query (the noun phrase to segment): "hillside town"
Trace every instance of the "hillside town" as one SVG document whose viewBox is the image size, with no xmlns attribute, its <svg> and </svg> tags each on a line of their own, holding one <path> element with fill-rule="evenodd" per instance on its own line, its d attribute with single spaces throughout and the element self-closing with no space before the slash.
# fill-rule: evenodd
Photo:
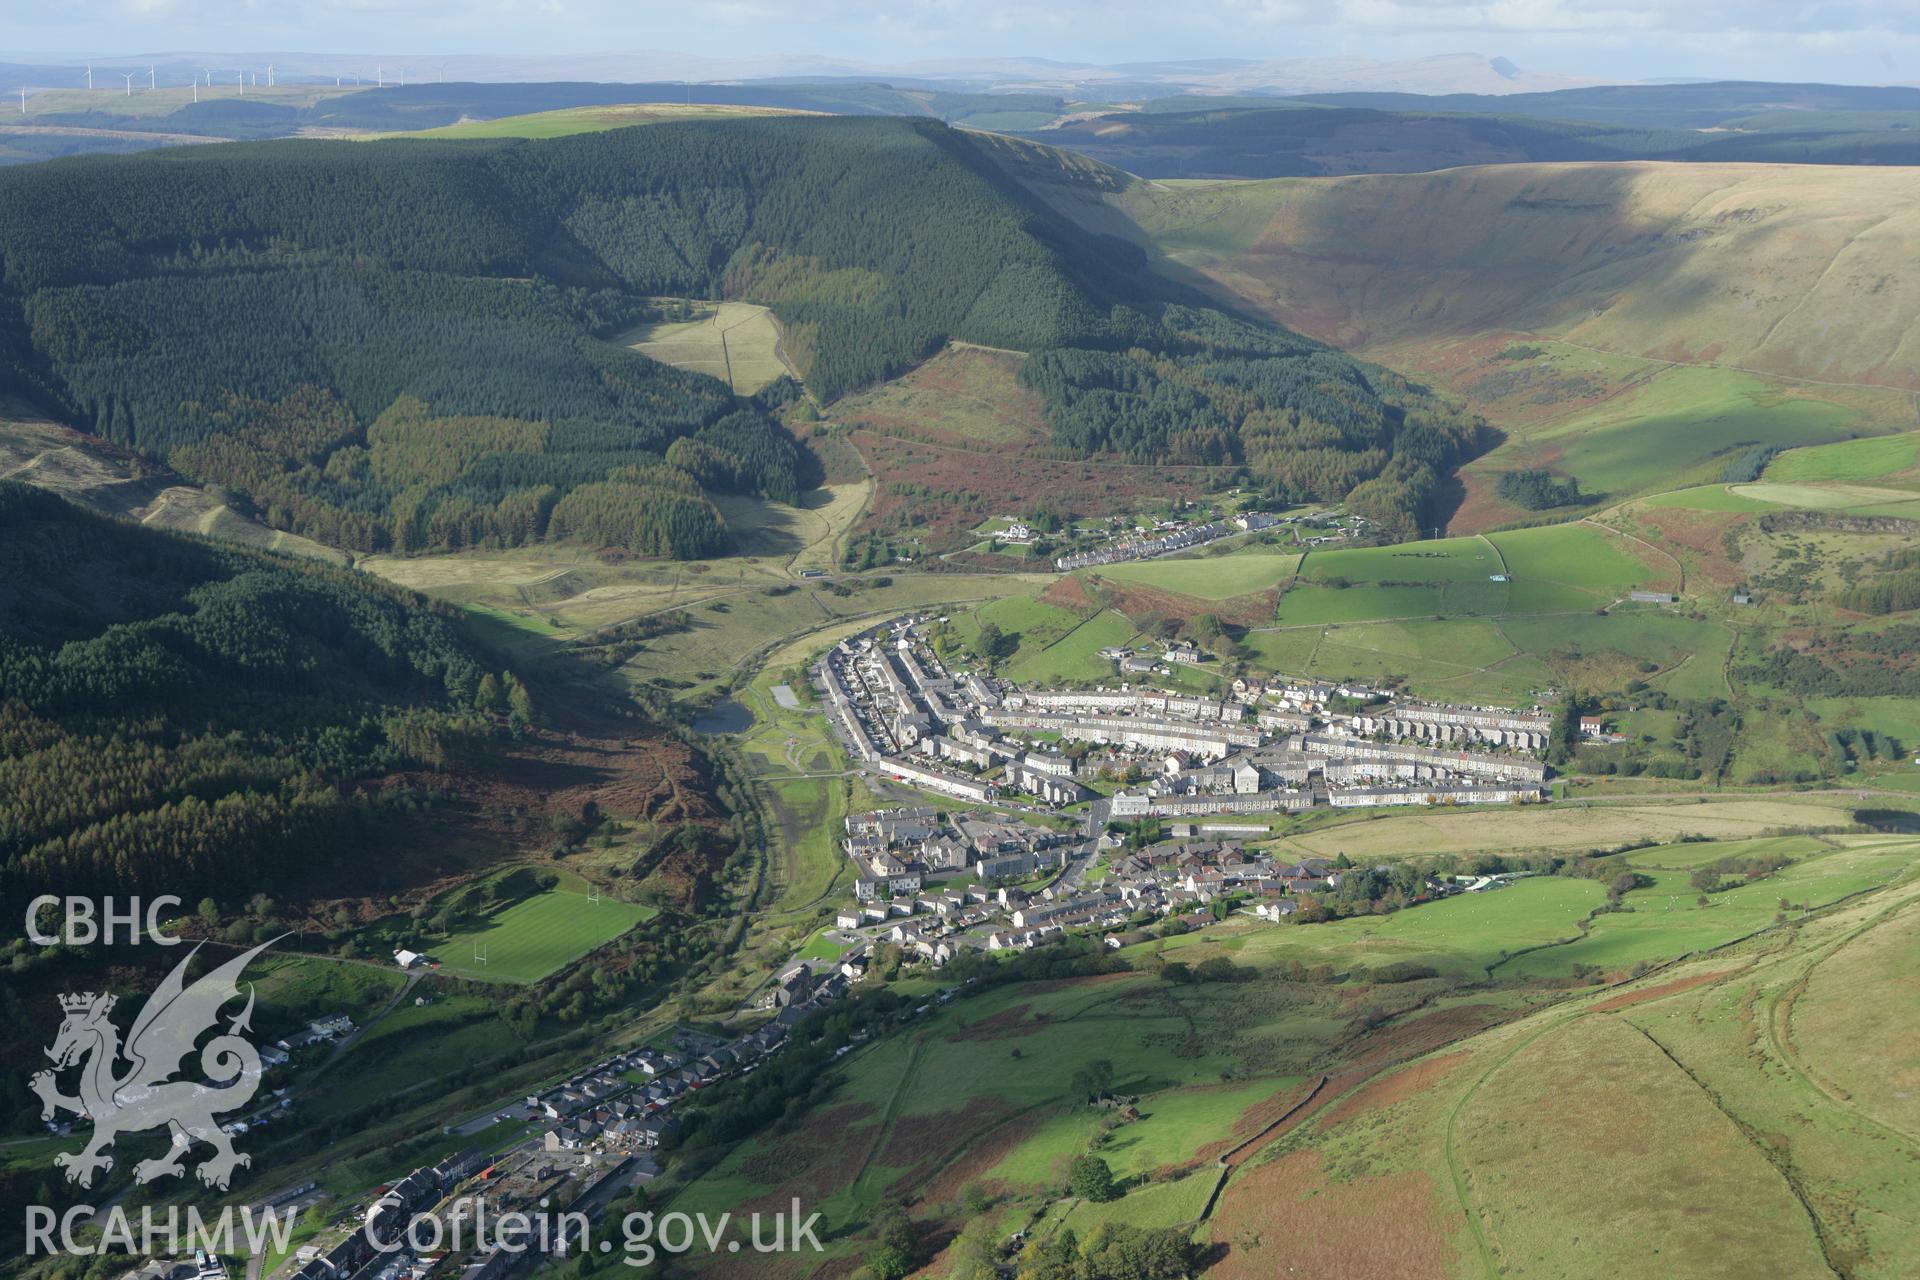
<svg viewBox="0 0 1920 1280">
<path fill-rule="evenodd" d="M 1445 705 L 1400 698 L 1390 691 L 1301 680 L 1234 679 L 1217 695 L 1171 691 L 1136 682 L 1067 689 L 1025 688 L 976 671 L 949 670 L 929 639 L 930 618 L 907 615 L 837 643 L 814 669 L 835 729 L 856 761 L 879 775 L 975 805 L 1022 798 L 1051 811 L 1104 800 L 1113 818 L 1186 817 L 1412 805 L 1526 803 L 1544 798 L 1550 718 L 1546 711 Z M 1174 643 L 1148 669 L 1202 661 L 1192 648 Z M 1127 658 L 1115 658 L 1120 674 L 1131 673 Z"/>
<path fill-rule="evenodd" d="M 848 816 L 842 844 L 854 870 L 854 897 L 835 922 L 860 962 L 879 943 L 892 944 L 904 958 L 944 966 L 965 952 L 1030 948 L 1066 932 L 1098 930 L 1119 946 L 1146 924 L 1174 919 L 1203 928 L 1232 910 L 1277 923 L 1340 889 L 1349 870 L 1322 860 L 1279 862 L 1242 842 L 1265 832 L 1259 816 L 1328 808 L 1530 803 L 1545 798 L 1551 718 L 1544 710 L 1436 704 L 1350 684 L 1235 678 L 1215 696 L 1122 681 L 1086 688 L 1036 688 L 949 666 L 931 639 L 938 620 L 916 615 L 896 618 L 836 644 L 814 670 L 834 727 L 856 761 L 880 778 L 953 800 L 953 806 L 914 804 Z M 1363 896 L 1392 892 L 1402 903 L 1441 896 L 1460 886 L 1397 872 L 1374 867 Z M 1169 645 L 1149 672 L 1204 660 L 1187 646 Z M 1123 675 L 1132 650 L 1107 653 Z"/>
<path fill-rule="evenodd" d="M 1150 559 L 1195 549 L 1240 534 L 1276 530 L 1289 534 L 1295 545 L 1320 548 L 1363 538 L 1375 529 L 1370 521 L 1354 514 L 1318 511 L 1280 515 L 1256 510 L 1242 512 L 1227 518 L 1199 520 L 1173 518 L 1149 520 L 1114 530 L 1108 539 L 1054 557 L 1055 568 L 1063 572 L 1109 564 Z M 1003 541 L 1022 542 L 1032 539 L 1032 531 L 1016 523 L 995 537 Z"/>
<path fill-rule="evenodd" d="M 774 1007 L 790 988 L 803 993 L 814 983 L 864 978 L 880 946 L 891 946 L 901 961 L 942 968 L 969 954 L 1028 950 L 1072 933 L 1097 933 L 1113 949 L 1154 937 L 1206 928 L 1237 915 L 1269 923 L 1321 919 L 1334 910 L 1386 910 L 1497 887 L 1511 876 L 1434 876 L 1398 862 L 1356 867 L 1343 859 L 1281 859 L 1242 843 L 1249 829 L 1228 824 L 1170 823 L 1159 838 L 1143 838 L 1142 830 L 1109 830 L 1087 842 L 1095 860 L 1091 885 L 1073 873 L 1074 840 L 1024 823 L 983 822 L 967 814 L 945 814 L 930 806 L 910 806 L 849 816 L 843 846 L 857 873 L 858 900 L 839 910 L 836 933 L 848 950 L 813 973 L 798 965 L 780 978 L 762 1007 Z"/>
</svg>

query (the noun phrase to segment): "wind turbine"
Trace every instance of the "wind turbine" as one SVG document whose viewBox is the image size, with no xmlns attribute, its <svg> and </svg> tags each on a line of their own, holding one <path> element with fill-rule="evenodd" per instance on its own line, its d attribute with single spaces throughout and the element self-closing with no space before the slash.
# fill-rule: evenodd
<svg viewBox="0 0 1920 1280">
<path fill-rule="evenodd" d="M 27 91 L 26 87 L 22 86 L 19 91 L 21 102 L 21 113 L 23 116 L 27 114 Z"/>
<path fill-rule="evenodd" d="M 239 94 L 244 97 L 245 81 L 245 75 L 244 71 L 236 71 L 236 82 Z"/>
<path fill-rule="evenodd" d="M 86 69 L 87 86 L 90 92 L 94 88 L 92 68 L 89 63 Z"/>
<path fill-rule="evenodd" d="M 203 68 L 206 80 L 206 84 L 210 89 L 213 85 L 213 72 L 211 68 Z"/>
<path fill-rule="evenodd" d="M 131 97 L 131 82 L 134 77 L 134 73 L 123 73 L 123 78 L 126 82 L 125 96 Z"/>
<path fill-rule="evenodd" d="M 154 67 L 150 66 L 149 70 L 150 88 L 150 92 L 157 88 L 157 79 Z"/>
<path fill-rule="evenodd" d="M 197 91 L 199 86 L 198 79 L 196 78 L 190 81 L 192 88 L 192 100 L 196 105 L 198 101 L 198 95 Z"/>
<path fill-rule="evenodd" d="M 377 87 L 384 88 L 384 70 L 383 66 L 377 64 L 376 70 L 377 80 Z"/>
<path fill-rule="evenodd" d="M 275 81 L 275 68 L 273 64 L 270 64 L 267 70 L 268 78 L 268 86 L 273 88 Z"/>
</svg>

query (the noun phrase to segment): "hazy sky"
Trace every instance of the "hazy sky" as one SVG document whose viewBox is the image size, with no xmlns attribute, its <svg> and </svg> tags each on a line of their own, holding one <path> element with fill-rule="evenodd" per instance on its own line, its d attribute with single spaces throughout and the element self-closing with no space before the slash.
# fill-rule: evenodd
<svg viewBox="0 0 1920 1280">
<path fill-rule="evenodd" d="M 1920 82 L 1920 0 L 1261 0 L 1053 0 L 1041 5 L 991 0 L 330 0 L 0 0 L 0 57 L 37 52 L 139 53 L 176 49 L 383 53 L 548 53 L 671 50 L 713 57 L 808 52 L 884 64 L 950 57 L 1018 55 L 1097 63 L 1207 57 L 1278 58 L 1329 55 L 1399 58 L 1465 51 L 1507 56 L 1526 68 L 1629 79 L 1672 76 L 1820 80 L 1861 83 Z"/>
</svg>

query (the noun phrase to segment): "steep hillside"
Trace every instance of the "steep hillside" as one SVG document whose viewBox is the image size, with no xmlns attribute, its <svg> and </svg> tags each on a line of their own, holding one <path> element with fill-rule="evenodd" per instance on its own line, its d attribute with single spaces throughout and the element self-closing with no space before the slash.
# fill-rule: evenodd
<svg viewBox="0 0 1920 1280">
<path fill-rule="evenodd" d="M 1067 456 L 1242 467 L 1289 498 L 1346 499 L 1396 533 L 1414 529 L 1455 465 L 1478 449 L 1477 424 L 1418 388 L 1301 336 L 1204 307 L 1205 296 L 1154 273 L 1140 248 L 1075 227 L 1009 177 L 1021 164 L 1121 186 L 1122 174 L 927 121 L 787 118 L 680 122 L 539 140 L 260 143 L 19 169 L 0 176 L 0 198 L 19 213 L 0 228 L 0 352 L 89 429 L 157 457 L 191 479 L 248 494 L 271 525 L 354 549 L 420 551 L 569 537 L 647 555 L 705 556 L 728 542 L 712 492 L 795 499 L 803 461 L 765 411 L 778 396 L 743 402 L 715 379 L 670 368 L 604 339 L 655 316 L 657 296 L 740 298 L 769 306 L 781 325 L 783 354 L 824 401 L 899 373 L 956 339 L 1033 354 L 1021 376 L 1041 395 L 1055 447 Z"/>
<path fill-rule="evenodd" d="M 1628 355 L 1727 364 L 1772 373 L 1920 389 L 1920 285 L 1900 268 L 1920 251 L 1920 173 L 1915 170 L 1626 164 L 1491 167 L 1417 176 L 1351 178 L 1330 182 L 1277 182 L 1168 191 L 1145 183 L 1130 189 L 1128 206 L 1165 250 L 1224 282 L 1286 323 L 1331 341 L 1364 348 L 1471 335 L 1496 329 L 1539 333 Z"/>
<path fill-rule="evenodd" d="M 83 511 L 42 490 L 0 481 L 0 882 L 13 900 L 41 892 L 170 892 L 185 898 L 287 885 L 314 865 L 338 865 L 369 842 L 374 812 L 353 794 L 353 783 L 418 765 L 444 763 L 485 726 L 476 710 L 510 711 L 506 692 L 519 685 L 491 670 L 452 622 L 402 593 L 336 569 L 154 532 Z"/>
<path fill-rule="evenodd" d="M 1581 482 L 1584 503 L 1686 483 L 1733 479 L 1744 454 L 1911 428 L 1920 381 L 1920 293 L 1903 267 L 1920 240 L 1920 170 L 1633 164 L 1501 165 L 1419 175 L 1174 185 L 1138 182 L 1101 192 L 1084 183 L 1034 183 L 1056 209 L 1108 234 L 1131 237 L 1165 255 L 1166 267 L 1300 331 L 1428 378 L 1484 414 L 1506 440 L 1465 468 L 1453 496 L 1455 528 L 1470 530 L 1528 517 L 1541 506 L 1500 491 L 1505 471 L 1546 471 Z"/>
</svg>

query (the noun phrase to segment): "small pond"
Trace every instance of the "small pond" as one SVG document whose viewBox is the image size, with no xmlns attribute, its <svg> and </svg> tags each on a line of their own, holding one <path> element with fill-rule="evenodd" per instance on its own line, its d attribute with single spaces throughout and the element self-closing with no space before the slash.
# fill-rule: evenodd
<svg viewBox="0 0 1920 1280">
<path fill-rule="evenodd" d="M 693 722 L 693 728 L 701 733 L 714 734 L 732 734 L 744 732 L 754 725 L 754 716 L 750 709 L 735 699 L 729 698 L 720 701 L 705 710 Z"/>
</svg>

